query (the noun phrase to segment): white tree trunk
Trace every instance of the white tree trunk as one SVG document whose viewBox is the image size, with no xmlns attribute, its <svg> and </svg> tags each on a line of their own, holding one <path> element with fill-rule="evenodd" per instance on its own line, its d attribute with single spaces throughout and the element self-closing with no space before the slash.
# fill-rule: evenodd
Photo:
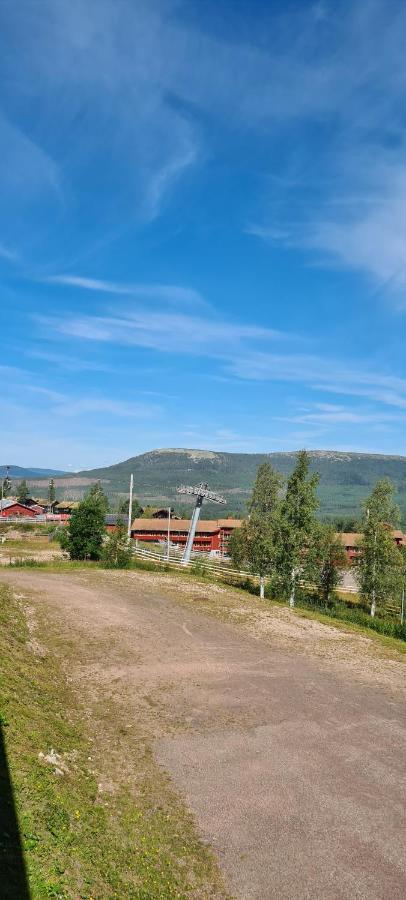
<svg viewBox="0 0 406 900">
<path fill-rule="evenodd" d="M 375 616 L 376 608 L 376 597 L 375 586 L 376 564 L 376 544 L 377 536 L 375 530 L 374 537 L 374 545 L 373 564 L 372 571 L 373 583 L 372 598 L 370 615 L 373 617 Z"/>
<path fill-rule="evenodd" d="M 260 576 L 259 587 L 260 585 L 260 599 L 262 600 L 264 599 L 265 579 L 263 576 Z"/>
<path fill-rule="evenodd" d="M 289 605 L 292 609 L 295 605 L 295 580 L 296 574 L 294 569 L 293 568 L 291 575 L 291 591 L 289 601 Z"/>
</svg>

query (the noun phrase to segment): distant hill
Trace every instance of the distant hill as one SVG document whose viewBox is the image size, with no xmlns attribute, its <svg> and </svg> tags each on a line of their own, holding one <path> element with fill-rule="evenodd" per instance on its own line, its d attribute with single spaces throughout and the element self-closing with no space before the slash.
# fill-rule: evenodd
<svg viewBox="0 0 406 900">
<path fill-rule="evenodd" d="M 291 472 L 297 455 L 292 452 L 263 454 L 228 453 L 187 449 L 162 449 L 149 452 L 108 467 L 95 469 L 56 479 L 58 489 L 65 491 L 79 489 L 84 492 L 87 485 L 96 480 L 101 480 L 107 493 L 111 496 L 128 493 L 130 473 L 134 473 L 134 492 L 142 504 L 188 506 L 188 500 L 176 494 L 176 487 L 183 483 L 196 483 L 207 481 L 210 487 L 222 493 L 227 501 L 227 506 L 221 509 L 223 514 L 244 513 L 258 465 L 266 459 L 286 477 Z M 310 451 L 311 469 L 320 473 L 319 498 L 323 517 L 358 517 L 361 500 L 369 493 L 377 479 L 387 476 L 394 482 L 398 490 L 398 501 L 406 522 L 406 457 L 329 451 Z M 218 516 L 219 507 L 213 504 L 205 504 L 205 516 Z"/>
<path fill-rule="evenodd" d="M 58 470 L 42 468 L 26 468 L 13 465 L 8 466 L 10 478 L 21 479 L 33 479 L 43 477 L 61 476 L 66 473 L 62 470 Z M 7 473 L 7 468 L 5 464 L 0 467 L 0 478 L 4 478 Z"/>
</svg>

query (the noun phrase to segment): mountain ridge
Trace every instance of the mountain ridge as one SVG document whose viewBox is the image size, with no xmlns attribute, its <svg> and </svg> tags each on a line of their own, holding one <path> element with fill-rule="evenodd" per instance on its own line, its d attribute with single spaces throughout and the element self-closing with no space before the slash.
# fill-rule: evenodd
<svg viewBox="0 0 406 900">
<path fill-rule="evenodd" d="M 224 494 L 227 500 L 227 514 L 244 514 L 258 465 L 265 461 L 271 462 L 284 478 L 288 477 L 293 468 L 297 451 L 261 453 L 239 453 L 203 450 L 196 448 L 159 448 L 106 467 L 95 468 L 55 478 L 59 496 L 68 496 L 69 491 L 80 497 L 94 480 L 101 480 L 107 493 L 112 499 L 120 495 L 128 495 L 130 474 L 134 474 L 134 493 L 143 505 L 170 505 L 184 509 L 188 507 L 188 499 L 177 494 L 176 489 L 180 484 L 207 482 L 212 489 Z M 398 492 L 397 499 L 406 520 L 406 456 L 327 450 L 310 450 L 310 469 L 320 474 L 319 493 L 321 516 L 328 518 L 355 518 L 359 515 L 361 503 L 378 479 L 388 476 L 394 483 Z M 217 509 L 214 504 L 206 504 L 206 513 L 215 516 Z M 30 482 L 39 486 L 44 482 L 37 479 Z"/>
<path fill-rule="evenodd" d="M 12 465 L 0 465 L 0 478 L 5 478 L 8 472 L 10 478 L 31 479 L 29 478 L 43 477 L 43 478 L 55 476 L 62 476 L 67 474 L 65 470 L 52 469 L 48 468 L 27 467 L 23 467 L 11 464 Z"/>
</svg>

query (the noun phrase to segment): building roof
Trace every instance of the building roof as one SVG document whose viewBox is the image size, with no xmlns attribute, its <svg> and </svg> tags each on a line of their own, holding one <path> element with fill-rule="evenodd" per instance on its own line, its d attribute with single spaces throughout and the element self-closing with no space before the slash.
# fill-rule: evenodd
<svg viewBox="0 0 406 900">
<path fill-rule="evenodd" d="M 344 546 L 358 546 L 362 539 L 362 533 L 339 533 L 338 536 Z"/>
<path fill-rule="evenodd" d="M 231 528 L 241 527 L 243 523 L 243 520 L 231 517 L 216 520 L 220 528 L 226 528 L 228 527 Z"/>
<path fill-rule="evenodd" d="M 32 507 L 27 505 L 20 501 L 16 499 L 6 498 L 4 498 L 2 502 L 2 509 L 4 510 L 13 506 L 17 506 L 22 507 L 30 511 L 32 511 Z"/>
<path fill-rule="evenodd" d="M 339 533 L 338 536 L 344 546 L 358 546 L 361 542 L 363 538 L 362 533 Z M 404 543 L 406 536 L 402 531 L 397 530 L 393 530 L 392 533 L 394 539 L 400 540 Z"/>
<path fill-rule="evenodd" d="M 153 519 L 137 518 L 132 523 L 131 527 L 133 531 L 137 531 L 166 533 L 167 529 L 168 519 Z M 216 520 L 199 520 L 196 531 L 198 533 L 214 533 L 218 531 L 220 526 Z M 180 519 L 176 520 L 171 520 L 170 529 L 170 533 L 183 532 L 188 532 L 190 527 L 190 519 Z"/>
<path fill-rule="evenodd" d="M 2 508 L 5 509 L 12 505 L 13 505 L 18 502 L 16 498 L 3 498 L 2 503 Z"/>
<path fill-rule="evenodd" d="M 54 505 L 57 510 L 59 507 L 62 509 L 76 509 L 79 505 L 79 501 L 59 500 L 61 501 L 57 501 Z"/>
<path fill-rule="evenodd" d="M 117 525 L 115 524 L 125 525 L 127 521 L 126 515 L 122 514 L 106 514 L 104 520 L 106 525 Z"/>
</svg>

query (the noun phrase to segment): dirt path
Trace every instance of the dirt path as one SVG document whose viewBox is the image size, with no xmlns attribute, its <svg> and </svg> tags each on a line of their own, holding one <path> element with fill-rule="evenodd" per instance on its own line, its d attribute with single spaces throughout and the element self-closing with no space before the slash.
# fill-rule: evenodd
<svg viewBox="0 0 406 900">
<path fill-rule="evenodd" d="M 385 657 L 374 642 L 297 618 L 285 610 L 268 610 L 234 592 L 141 573 L 110 574 L 98 572 L 59 574 L 20 570 L 0 573 L 28 602 L 31 614 L 46 615 L 47 631 L 35 636 L 64 657 L 73 684 L 88 708 L 89 725 L 97 732 L 108 708 L 121 735 L 119 745 L 107 727 L 104 748 L 105 778 L 112 790 L 118 773 L 131 781 L 132 728 L 141 729 L 146 741 L 153 741 L 155 757 L 168 772 L 195 815 L 202 835 L 213 846 L 233 896 L 244 898 L 342 898 L 368 900 L 404 897 L 406 893 L 405 812 L 405 667 L 399 659 Z"/>
</svg>

